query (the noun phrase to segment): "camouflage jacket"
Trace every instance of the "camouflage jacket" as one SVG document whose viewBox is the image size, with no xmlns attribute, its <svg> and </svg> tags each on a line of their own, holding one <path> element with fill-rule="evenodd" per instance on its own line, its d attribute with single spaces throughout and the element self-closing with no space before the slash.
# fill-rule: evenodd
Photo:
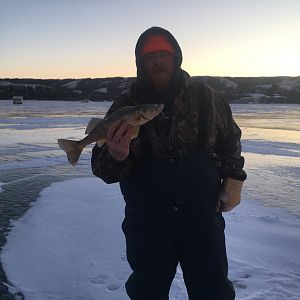
<svg viewBox="0 0 300 300">
<path fill-rule="evenodd" d="M 213 159 L 219 169 L 222 178 L 230 177 L 242 181 L 246 179 L 246 174 L 243 170 L 244 160 L 241 154 L 241 131 L 233 119 L 231 109 L 225 100 L 211 88 L 204 84 L 194 80 L 186 73 L 184 73 L 184 83 L 177 97 L 174 99 L 171 113 L 163 110 L 163 112 L 151 121 L 141 127 L 140 135 L 135 139 L 131 141 L 129 156 L 123 161 L 117 161 L 110 156 L 106 143 L 101 147 L 95 146 L 93 150 L 91 163 L 93 173 L 108 183 L 113 183 L 121 180 L 129 174 L 136 160 L 145 154 L 145 148 L 151 148 L 151 155 L 162 157 L 173 157 L 186 155 L 193 152 L 200 151 L 204 152 L 208 157 Z M 115 100 L 107 113 L 107 115 L 123 106 L 139 104 L 133 93 L 135 86 L 135 82 L 133 82 L 130 87 Z"/>
</svg>

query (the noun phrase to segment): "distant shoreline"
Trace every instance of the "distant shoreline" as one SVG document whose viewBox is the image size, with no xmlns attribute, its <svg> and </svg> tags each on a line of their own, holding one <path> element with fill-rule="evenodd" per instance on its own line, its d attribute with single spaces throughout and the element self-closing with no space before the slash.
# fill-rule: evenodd
<svg viewBox="0 0 300 300">
<path fill-rule="evenodd" d="M 33 100 L 78 101 L 86 102 L 91 101 L 101 102 L 102 101 L 112 101 L 126 89 L 134 79 L 133 77 L 110 77 L 106 78 L 62 79 L 0 79 L 0 99 L 11 99 L 15 96 L 22 96 L 24 100 Z M 300 76 L 296 77 L 283 76 L 269 77 L 244 77 L 192 76 L 192 79 L 201 82 L 210 86 L 224 97 L 228 102 L 233 103 L 291 103 L 300 104 Z"/>
<path fill-rule="evenodd" d="M 114 100 L 115 99 L 108 100 L 110 99 L 102 100 L 90 100 L 87 102 L 83 102 L 82 100 L 78 99 L 24 99 L 23 102 L 23 104 L 27 102 L 25 101 L 48 101 L 71 102 L 78 102 L 84 104 L 86 104 L 90 102 L 111 102 L 111 104 Z M 294 101 L 288 102 L 289 101 L 281 102 L 277 101 L 271 102 L 258 102 L 254 103 L 250 101 L 250 102 L 245 101 L 231 100 L 226 100 L 228 103 L 233 104 L 246 104 L 244 105 L 253 104 L 279 104 L 296 105 L 300 105 L 300 100 L 297 102 L 292 102 Z M 0 99 L 0 103 L 2 101 L 14 101 L 11 99 Z"/>
</svg>

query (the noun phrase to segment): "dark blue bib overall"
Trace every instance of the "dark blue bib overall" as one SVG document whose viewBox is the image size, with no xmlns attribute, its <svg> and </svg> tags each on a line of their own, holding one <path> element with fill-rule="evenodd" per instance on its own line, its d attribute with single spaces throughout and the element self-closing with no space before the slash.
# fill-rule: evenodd
<svg viewBox="0 0 300 300">
<path fill-rule="evenodd" d="M 219 173 L 212 160 L 208 159 L 203 153 L 197 152 L 178 158 L 163 158 L 151 156 L 145 156 L 135 164 L 130 176 L 120 182 L 120 187 L 126 203 L 125 218 L 122 227 L 126 237 L 127 259 L 133 271 L 126 284 L 126 289 L 130 298 L 136 300 L 164 300 L 168 299 L 169 290 L 179 262 L 183 272 L 183 276 L 190 300 L 233 300 L 235 294 L 231 282 L 227 279 L 228 269 L 224 233 L 225 224 L 221 213 L 217 213 L 215 208 L 217 195 L 220 187 L 220 180 Z"/>
</svg>

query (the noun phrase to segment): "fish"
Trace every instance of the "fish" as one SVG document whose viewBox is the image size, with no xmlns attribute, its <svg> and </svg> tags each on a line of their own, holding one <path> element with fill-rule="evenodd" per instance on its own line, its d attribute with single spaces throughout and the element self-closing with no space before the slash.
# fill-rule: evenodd
<svg viewBox="0 0 300 300">
<path fill-rule="evenodd" d="M 85 131 L 86 137 L 79 141 L 72 140 L 66 139 L 58 139 L 57 141 L 60 148 L 66 152 L 69 163 L 75 167 L 78 162 L 83 149 L 88 145 L 95 142 L 100 146 L 104 144 L 106 140 L 106 134 L 108 130 L 113 123 L 117 121 L 125 122 L 135 128 L 133 135 L 130 139 L 133 139 L 137 137 L 139 133 L 139 128 L 143 125 L 150 121 L 162 112 L 164 105 L 161 103 L 156 103 L 154 104 L 145 104 L 130 106 L 125 106 L 120 108 L 108 115 L 104 119 L 96 118 L 92 118 L 89 122 Z"/>
</svg>

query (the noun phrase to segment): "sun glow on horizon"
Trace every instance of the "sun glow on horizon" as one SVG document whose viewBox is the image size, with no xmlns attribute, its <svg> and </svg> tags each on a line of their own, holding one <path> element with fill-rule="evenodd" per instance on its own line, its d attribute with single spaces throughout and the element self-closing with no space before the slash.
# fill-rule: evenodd
<svg viewBox="0 0 300 300">
<path fill-rule="evenodd" d="M 178 0 L 148 3 L 139 11 L 133 8 L 138 4 L 137 0 L 126 3 L 119 1 L 117 6 L 99 1 L 91 0 L 84 3 L 78 1 L 71 2 L 67 0 L 40 2 L 29 0 L 24 3 L 17 0 L 4 0 L 1 5 L 0 16 L 0 34 L 1 38 L 0 57 L 0 78 L 85 78 L 108 77 L 136 77 L 134 51 L 135 43 L 142 32 L 155 24 L 170 30 L 177 40 L 183 51 L 183 68 L 193 76 L 229 76 L 234 77 L 273 76 L 300 76 L 300 20 L 298 12 L 300 11 L 300 0 L 290 0 L 285 3 L 275 0 L 253 0 L 248 3 L 235 0 L 229 0 L 225 3 L 213 0 L 208 3 L 183 3 Z M 172 13 L 168 8 L 172 2 Z"/>
</svg>

